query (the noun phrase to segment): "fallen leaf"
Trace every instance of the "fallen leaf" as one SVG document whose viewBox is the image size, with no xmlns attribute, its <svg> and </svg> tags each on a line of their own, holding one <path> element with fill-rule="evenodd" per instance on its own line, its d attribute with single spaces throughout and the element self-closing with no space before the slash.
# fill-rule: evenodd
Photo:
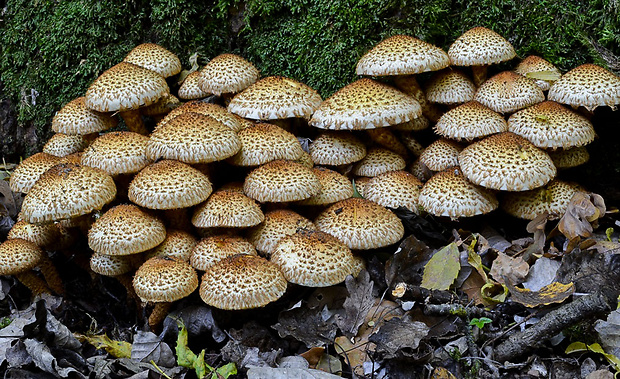
<svg viewBox="0 0 620 379">
<path fill-rule="evenodd" d="M 366 341 L 358 341 L 358 343 L 354 345 L 346 336 L 340 336 L 336 338 L 334 346 L 336 353 L 340 355 L 351 368 L 356 375 L 361 376 L 364 374 L 363 364 L 370 360 L 367 351 L 368 347 Z"/>
<path fill-rule="evenodd" d="M 344 334 L 350 337 L 356 335 L 360 326 L 364 321 L 368 312 L 375 303 L 375 299 L 372 293 L 373 289 L 373 284 L 367 271 L 363 270 L 356 278 L 349 276 L 345 279 L 345 284 L 349 294 L 343 305 L 343 312 L 341 312 L 335 317 L 336 324 Z"/>
<path fill-rule="evenodd" d="M 564 284 L 555 282 L 544 287 L 539 291 L 532 291 L 528 289 L 523 289 L 513 286 L 509 283 L 506 284 L 512 296 L 512 301 L 522 304 L 528 307 L 535 307 L 541 305 L 546 305 L 554 303 L 561 303 L 573 294 L 575 290 L 574 283 Z"/>
<path fill-rule="evenodd" d="M 494 304 L 503 303 L 507 297 L 509 292 L 505 284 L 502 284 L 494 282 L 487 282 L 481 289 L 481 294 L 484 302 L 488 304 Z"/>
<path fill-rule="evenodd" d="M 436 252 L 425 266 L 421 287 L 431 290 L 448 290 L 457 277 L 460 270 L 460 260 L 459 262 L 460 253 L 456 243 L 451 243 L 440 250 Z"/>
<path fill-rule="evenodd" d="M 77 334 L 76 336 L 80 341 L 89 343 L 98 349 L 103 349 L 111 355 L 117 358 L 131 358 L 131 350 L 132 348 L 130 343 L 125 341 L 118 341 L 110 339 L 106 334 L 100 335 L 96 335 L 90 336 Z"/>
<path fill-rule="evenodd" d="M 433 254 L 433 250 L 428 247 L 425 243 L 417 239 L 413 234 L 403 240 L 392 257 L 385 263 L 385 280 L 389 287 L 393 287 L 397 283 L 403 282 L 413 285 L 418 285 L 421 283 L 425 264 L 429 261 Z"/>
<path fill-rule="evenodd" d="M 529 270 L 529 265 L 520 257 L 512 257 L 500 252 L 497 257 L 493 262 L 489 274 L 496 282 L 503 284 L 507 282 L 514 285 L 519 284 L 524 280 Z"/>
<path fill-rule="evenodd" d="M 411 354 L 410 350 L 415 350 L 419 345 L 422 338 L 426 337 L 430 329 L 426 324 L 418 321 L 412 321 L 409 317 L 405 316 L 401 318 L 397 317 L 393 318 L 388 321 L 374 334 L 370 336 L 369 341 L 376 343 L 376 352 L 381 354 L 385 360 L 398 357 L 405 357 Z M 402 350 L 407 348 L 407 352 Z"/>
<path fill-rule="evenodd" d="M 301 342 L 305 343 L 308 348 L 327 345 L 333 343 L 337 331 L 337 327 L 335 323 L 335 314 L 326 307 L 322 309 L 309 309 L 305 307 L 301 307 L 281 312 L 278 318 L 278 323 L 272 326 L 278 333 L 280 337 L 290 336 Z"/>
<path fill-rule="evenodd" d="M 478 274 L 478 276 L 482 279 L 484 283 L 488 282 L 489 280 L 484 269 L 480 255 L 472 249 L 468 249 L 468 257 L 467 262 L 475 269 Z"/>
<path fill-rule="evenodd" d="M 322 371 L 334 374 L 340 375 L 342 372 L 342 364 L 339 359 L 329 354 L 323 354 L 315 368 Z"/>
<path fill-rule="evenodd" d="M 468 278 L 465 281 L 461 287 L 461 289 L 467 296 L 469 301 L 473 301 L 475 305 L 489 305 L 484 299 L 481 292 L 482 287 L 486 284 L 485 279 L 477 272 L 472 272 Z"/>
<path fill-rule="evenodd" d="M 322 355 L 324 354 L 325 349 L 321 347 L 314 347 L 299 355 L 302 357 L 306 360 L 311 368 L 316 368 L 316 366 L 320 360 Z"/>
<path fill-rule="evenodd" d="M 553 283 L 556 273 L 560 266 L 560 261 L 550 259 L 545 257 L 541 257 L 532 265 L 523 283 L 524 288 L 534 291 L 538 291 L 547 285 Z"/>
<path fill-rule="evenodd" d="M 606 321 L 600 320 L 596 320 L 594 327 L 599 335 L 599 340 L 604 349 L 614 355 L 620 358 L 620 309 L 616 309 L 609 314 Z"/>
<path fill-rule="evenodd" d="M 173 367 L 176 362 L 173 352 L 169 345 L 161 340 L 162 339 L 152 332 L 138 331 L 134 336 L 131 346 L 131 358 L 144 362 L 153 362 L 159 366 L 166 367 Z"/>
<path fill-rule="evenodd" d="M 597 343 L 595 343 L 588 345 L 582 342 L 575 342 L 571 343 L 564 352 L 568 354 L 578 352 L 593 352 L 597 353 L 602 354 L 605 358 L 613 367 L 615 371 L 620 372 L 620 358 L 613 355 L 605 352 L 603 348 Z"/>
<path fill-rule="evenodd" d="M 558 230 L 570 240 L 580 237 L 586 238 L 591 236 L 593 230 L 592 223 L 605 214 L 606 207 L 602 198 L 596 194 L 578 191 L 574 194 L 569 203 L 566 211 L 560 220 L 557 226 Z"/>
<path fill-rule="evenodd" d="M 284 368 L 260 367 L 253 367 L 248 370 L 247 375 L 248 379 L 288 379 L 292 378 L 303 379 L 341 379 L 340 376 L 314 369 Z"/>
<path fill-rule="evenodd" d="M 450 372 L 445 368 L 441 367 L 436 367 L 433 371 L 430 378 L 433 379 L 456 379 L 456 377 Z"/>
</svg>

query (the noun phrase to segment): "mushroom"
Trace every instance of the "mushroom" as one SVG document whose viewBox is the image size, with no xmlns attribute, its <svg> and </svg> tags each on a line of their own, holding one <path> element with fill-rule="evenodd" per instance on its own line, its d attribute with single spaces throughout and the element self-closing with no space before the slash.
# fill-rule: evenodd
<svg viewBox="0 0 620 379">
<path fill-rule="evenodd" d="M 257 251 L 266 256 L 270 256 L 273 252 L 279 240 L 285 236 L 293 234 L 299 229 L 316 229 L 316 226 L 309 220 L 293 211 L 285 209 L 280 209 L 265 213 L 265 220 L 258 225 L 249 229 L 247 236 L 248 240 L 256 247 Z"/>
<path fill-rule="evenodd" d="M 231 228 L 232 227 L 240 228 L 245 227 L 251 227 L 260 224 L 264 219 L 264 215 L 259 205 L 252 199 L 241 192 L 230 190 L 219 190 L 212 193 L 206 201 L 196 208 L 191 219 L 193 225 L 202 228 L 225 227 Z"/>
<path fill-rule="evenodd" d="M 469 77 L 467 77 L 460 69 L 444 69 L 433 74 L 426 85 L 425 90 L 426 99 L 431 102 L 451 105 L 464 103 L 472 100 L 476 91 L 476 87 Z"/>
<path fill-rule="evenodd" d="M 599 106 L 608 106 L 614 109 L 616 105 L 620 103 L 620 78 L 608 70 L 597 65 L 586 63 L 575 68 L 566 73 L 551 86 L 547 99 L 575 107 L 584 106 L 588 111 L 592 111 Z"/>
<path fill-rule="evenodd" d="M 344 131 L 340 132 L 334 132 L 330 131 L 322 133 L 309 144 L 309 152 L 313 162 L 319 165 L 340 166 L 356 162 L 364 158 L 367 152 L 365 145 L 356 137 L 352 133 Z"/>
<path fill-rule="evenodd" d="M 189 112 L 197 113 L 209 116 L 227 126 L 235 132 L 239 132 L 243 128 L 254 124 L 249 121 L 243 119 L 231 113 L 225 108 L 220 105 L 201 101 L 197 101 L 189 101 L 169 112 L 158 124 L 155 129 L 156 130 L 174 118 L 182 113 Z"/>
<path fill-rule="evenodd" d="M 34 243 L 41 248 L 50 248 L 60 240 L 60 232 L 59 227 L 56 223 L 36 224 L 27 223 L 25 220 L 18 220 L 11 228 L 8 233 L 7 239 L 13 239 L 20 238 Z"/>
<path fill-rule="evenodd" d="M 531 55 L 525 58 L 519 63 L 515 69 L 515 72 L 526 77 L 533 79 L 538 86 L 544 91 L 549 91 L 551 84 L 561 77 L 561 73 L 553 64 L 539 56 Z"/>
<path fill-rule="evenodd" d="M 503 71 L 485 81 L 478 89 L 474 96 L 474 100 L 499 113 L 510 113 L 527 107 L 545 100 L 544 92 L 531 80 L 511 71 Z"/>
<path fill-rule="evenodd" d="M 353 174 L 359 176 L 366 176 L 373 177 L 389 171 L 403 170 L 406 166 L 405 160 L 399 155 L 389 150 L 381 148 L 371 148 L 363 159 L 356 164 L 353 170 Z"/>
<path fill-rule="evenodd" d="M 201 99 L 211 95 L 211 92 L 203 90 L 199 84 L 201 72 L 199 71 L 195 71 L 190 73 L 186 76 L 178 90 L 178 94 L 179 98 L 186 100 L 197 99 Z"/>
<path fill-rule="evenodd" d="M 434 127 L 434 131 L 441 136 L 456 140 L 460 140 L 464 139 L 468 141 L 493 134 L 507 131 L 508 127 L 507 123 L 503 116 L 476 101 L 470 101 L 446 112 L 438 121 Z"/>
<path fill-rule="evenodd" d="M 365 184 L 363 191 L 365 198 L 385 207 L 392 208 L 404 207 L 413 212 L 418 213 L 418 198 L 423 183 L 412 174 L 401 170 L 387 172 L 372 178 Z"/>
<path fill-rule="evenodd" d="M 42 152 L 59 157 L 64 157 L 71 154 L 82 151 L 88 146 L 89 141 L 83 135 L 69 135 L 61 133 L 56 133 L 51 137 L 43 147 Z"/>
<path fill-rule="evenodd" d="M 590 156 L 588 151 L 585 146 L 580 146 L 567 149 L 560 149 L 553 151 L 549 151 L 548 153 L 552 160 L 555 166 L 559 169 L 563 169 L 575 167 L 584 164 L 589 161 Z"/>
<path fill-rule="evenodd" d="M 27 194 L 35 183 L 40 177 L 45 172 L 52 167 L 60 163 L 61 159 L 53 155 L 41 152 L 33 155 L 25 159 L 17 166 L 15 168 L 9 178 L 9 183 L 10 189 L 14 192 L 19 192 Z"/>
<path fill-rule="evenodd" d="M 134 271 L 136 260 L 136 256 L 126 255 L 108 255 L 94 252 L 89 261 L 89 268 L 97 274 L 114 278 L 126 289 L 129 298 L 131 298 L 138 302 L 140 301 L 133 288 L 131 271 Z"/>
<path fill-rule="evenodd" d="M 220 96 L 234 94 L 242 91 L 257 81 L 260 75 L 259 72 L 253 64 L 242 57 L 234 54 L 221 54 L 210 60 L 200 71 L 198 77 L 198 84 L 202 91 Z"/>
<path fill-rule="evenodd" d="M 257 255 L 255 247 L 246 239 L 242 237 L 231 235 L 214 235 L 201 239 L 192 251 L 190 258 L 190 264 L 197 270 L 204 271 L 211 266 L 225 258 L 240 254 Z"/>
<path fill-rule="evenodd" d="M 53 118 L 51 125 L 53 130 L 57 133 L 62 133 L 68 135 L 85 135 L 110 129 L 116 127 L 118 123 L 118 119 L 108 114 L 91 110 L 86 107 L 85 102 L 85 97 L 78 97 L 63 106 L 56 114 Z"/>
<path fill-rule="evenodd" d="M 464 148 L 456 142 L 445 138 L 442 138 L 437 140 L 427 147 L 419 156 L 420 162 L 433 171 L 441 171 L 449 167 L 456 166 L 458 165 L 458 158 L 459 154 Z"/>
<path fill-rule="evenodd" d="M 303 153 L 303 149 L 298 139 L 291 133 L 278 126 L 268 123 L 259 123 L 254 125 L 240 130 L 237 134 L 240 141 L 241 147 L 237 154 L 230 158 L 228 162 L 234 165 L 243 166 L 258 166 L 279 159 L 295 160 L 300 158 Z"/>
<path fill-rule="evenodd" d="M 105 133 L 101 135 L 92 142 L 90 146 L 85 149 L 81 159 L 82 164 L 100 169 L 105 171 L 112 176 L 123 174 L 132 174 L 138 172 L 153 161 L 146 156 L 146 149 L 149 138 L 134 132 L 121 131 Z"/>
<path fill-rule="evenodd" d="M 145 259 L 149 259 L 156 256 L 159 257 L 163 257 L 167 256 L 173 258 L 189 262 L 190 256 L 192 251 L 198 242 L 197 238 L 192 234 L 183 230 L 167 230 L 164 241 L 152 249 L 145 252 L 144 255 Z"/>
<path fill-rule="evenodd" d="M 180 60 L 174 53 L 159 45 L 152 43 L 143 43 L 133 48 L 122 61 L 124 62 L 128 62 L 155 72 L 165 78 L 178 74 L 182 70 L 182 66 Z"/>
<path fill-rule="evenodd" d="M 529 191 L 505 193 L 501 203 L 501 208 L 507 213 L 515 217 L 529 220 L 533 220 L 540 214 L 546 212 L 559 218 L 565 213 L 572 197 L 580 188 L 577 184 L 554 179 L 544 186 Z"/>
<path fill-rule="evenodd" d="M 275 160 L 259 167 L 255 169 L 247 175 L 244 184 L 244 191 L 247 196 L 260 202 L 285 202 L 296 201 L 306 199 L 319 193 L 320 189 L 320 183 L 318 178 L 312 170 L 298 163 L 285 160 Z"/>
<path fill-rule="evenodd" d="M 321 189 L 318 193 L 305 200 L 298 201 L 297 204 L 302 205 L 324 205 L 329 204 L 352 197 L 354 193 L 353 185 L 349 179 L 343 175 L 335 171 L 322 167 L 318 167 L 311 168 L 317 177 L 318 177 Z"/>
</svg>

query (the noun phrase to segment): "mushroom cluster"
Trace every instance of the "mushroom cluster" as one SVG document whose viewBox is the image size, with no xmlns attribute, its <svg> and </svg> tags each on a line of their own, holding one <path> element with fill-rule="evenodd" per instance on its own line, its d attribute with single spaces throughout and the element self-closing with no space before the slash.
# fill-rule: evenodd
<svg viewBox="0 0 620 379">
<path fill-rule="evenodd" d="M 149 322 L 157 326 L 169 305 L 199 289 L 200 299 L 212 306 L 228 310 L 261 307 L 282 297 L 289 283 L 314 287 L 334 285 L 363 269 L 362 251 L 397 244 L 404 234 L 403 222 L 388 208 L 402 208 L 455 219 L 486 213 L 498 208 L 497 191 L 505 191 L 502 208 L 517 217 L 531 218 L 541 212 L 561 212 L 578 186 L 555 179 L 558 170 L 587 155 L 583 147 L 596 137 L 589 118 L 561 104 L 589 109 L 620 104 L 620 78 L 598 66 L 585 64 L 561 76 L 551 64 L 540 57 L 528 57 L 513 71 L 505 71 L 485 79 L 488 66 L 512 59 L 516 55 L 510 43 L 493 31 L 479 27 L 466 31 L 447 51 L 413 37 L 397 35 L 380 42 L 360 59 L 355 72 L 362 77 L 323 100 L 314 89 L 294 79 L 280 76 L 261 77 L 254 65 L 236 54 L 222 54 L 186 77 L 174 97 L 165 78 L 178 74 L 183 67 L 174 53 L 150 42 L 136 47 L 118 64 L 101 74 L 81 97 L 66 104 L 52 119 L 55 134 L 43 151 L 26 159 L 16 168 L 10 180 L 12 190 L 26 194 L 14 236 L 0 246 L 0 260 L 23 261 L 23 269 L 0 272 L 7 275 L 27 271 L 44 262 L 41 250 L 53 248 L 63 229 L 78 229 L 87 237 L 92 271 L 119 279 L 134 297 L 157 304 Z M 439 138 L 425 149 L 416 138 L 416 133 L 431 126 Z M 434 71 L 423 89 L 415 75 Z M 120 115 L 128 131 L 108 131 L 118 125 Z M 19 250 L 20 258 L 7 258 Z"/>
</svg>

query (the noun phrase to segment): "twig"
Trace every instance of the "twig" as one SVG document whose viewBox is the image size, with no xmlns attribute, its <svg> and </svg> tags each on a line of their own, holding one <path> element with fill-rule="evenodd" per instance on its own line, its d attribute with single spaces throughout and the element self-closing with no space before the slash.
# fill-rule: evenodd
<svg viewBox="0 0 620 379">
<path fill-rule="evenodd" d="M 466 307 L 460 304 L 424 304 L 424 314 L 431 315 L 445 316 L 454 315 L 467 318 L 483 316 L 483 317 L 487 317 L 492 319 L 496 316 L 494 312 L 491 312 L 479 307 Z"/>
<path fill-rule="evenodd" d="M 162 375 L 168 379 L 173 379 L 165 373 L 154 361 L 155 360 L 150 360 L 150 362 L 160 373 Z"/>
</svg>

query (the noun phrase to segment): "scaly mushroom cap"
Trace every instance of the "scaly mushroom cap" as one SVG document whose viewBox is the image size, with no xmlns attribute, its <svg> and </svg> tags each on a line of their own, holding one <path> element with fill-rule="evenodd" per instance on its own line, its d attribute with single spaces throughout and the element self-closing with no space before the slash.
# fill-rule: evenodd
<svg viewBox="0 0 620 379">
<path fill-rule="evenodd" d="M 207 63 L 199 73 L 198 84 L 203 91 L 220 96 L 224 93 L 237 93 L 242 91 L 257 81 L 260 75 L 259 72 L 253 64 L 242 57 L 234 54 L 222 54 L 215 57 Z"/>
<path fill-rule="evenodd" d="M 159 257 L 166 257 L 166 256 L 188 262 L 192 251 L 198 242 L 197 238 L 193 235 L 183 230 L 167 230 L 166 237 L 162 243 L 145 253 L 145 259 L 149 259 L 156 256 Z"/>
<path fill-rule="evenodd" d="M 354 268 L 353 256 L 350 249 L 338 239 L 327 233 L 316 230 L 306 230 L 302 229 L 292 235 L 286 236 L 280 240 L 271 256 L 270 261 L 277 265 L 289 282 L 310 287 L 326 287 L 343 282 L 347 276 L 353 272 Z"/>
<path fill-rule="evenodd" d="M 395 208 L 404 207 L 412 211 L 417 213 L 418 207 L 418 199 L 423 183 L 412 174 L 405 171 L 392 171 L 380 175 L 370 179 L 364 187 L 364 198 L 374 202 L 384 207 Z"/>
<path fill-rule="evenodd" d="M 326 132 L 319 135 L 314 141 L 309 144 L 309 149 L 310 155 L 314 163 L 318 165 L 343 165 L 359 161 L 365 157 L 367 152 L 364 144 L 351 133 L 342 131 L 344 132 Z"/>
<path fill-rule="evenodd" d="M 108 255 L 95 252 L 90 259 L 90 266 L 91 270 L 98 274 L 111 277 L 126 274 L 133 270 L 135 258 L 127 255 Z"/>
<path fill-rule="evenodd" d="M 42 153 L 37 153 L 23 160 L 13 171 L 9 179 L 9 186 L 13 192 L 21 192 L 27 194 L 35 183 L 40 177 L 45 172 L 50 168 L 60 163 L 60 158 L 53 155 L 41 152 Z"/>
<path fill-rule="evenodd" d="M 137 133 L 125 131 L 117 131 L 104 134 L 95 139 L 82 155 L 81 160 L 82 164 L 101 169 L 113 176 L 120 174 L 129 174 L 138 172 L 153 161 L 146 156 L 146 148 L 149 138 Z"/>
<path fill-rule="evenodd" d="M 38 223 L 62 220 L 83 215 L 102 208 L 106 204 L 112 201 L 116 195 L 116 186 L 111 176 L 102 170 L 79 164 L 59 164 L 47 170 L 33 186 L 24 199 L 22 206 L 23 219 L 30 223 Z"/>
<path fill-rule="evenodd" d="M 427 212 L 436 216 L 450 217 L 452 219 L 456 219 L 460 217 L 469 217 L 477 215 L 489 213 L 498 207 L 498 202 L 494 194 L 489 190 L 474 184 L 467 180 L 461 171 L 458 167 L 451 167 L 434 175 L 425 183 L 420 192 L 419 201 L 420 206 Z"/>
<path fill-rule="evenodd" d="M 382 41 L 361 57 L 357 64 L 356 71 L 356 75 L 384 76 L 391 75 L 399 75 L 416 74 L 429 71 L 435 71 L 446 67 L 451 63 L 447 53 L 441 49 L 433 45 L 414 37 L 403 35 L 395 35 Z"/>
<path fill-rule="evenodd" d="M 216 235 L 203 238 L 194 248 L 190 256 L 190 263 L 196 270 L 204 271 L 211 266 L 225 258 L 240 254 L 253 255 L 257 255 L 256 249 L 249 241 L 242 237 L 226 235 Z"/>
<path fill-rule="evenodd" d="M 263 164 L 279 159 L 295 160 L 301 157 L 303 153 L 303 149 L 298 139 L 291 133 L 275 125 L 268 123 L 258 123 L 253 126 L 242 129 L 237 134 L 241 144 L 241 147 L 237 154 L 230 158 L 229 162 L 235 165 L 244 166 L 255 166 Z"/>
<path fill-rule="evenodd" d="M 448 53 L 452 65 L 461 66 L 466 66 L 487 65 L 494 64 L 509 60 L 515 57 L 516 53 L 513 47 L 507 40 L 497 33 L 489 29 L 482 27 L 474 27 L 464 33 L 454 41 L 449 48 Z"/>
<path fill-rule="evenodd" d="M 495 111 L 501 113 L 510 113 L 537 103 L 544 101 L 545 97 L 543 91 L 530 79 L 511 71 L 503 71 L 485 81 L 478 89 L 474 97 L 475 100 Z"/>
<path fill-rule="evenodd" d="M 202 299 L 205 303 L 216 308 L 228 310 L 236 310 L 258 308 L 266 305 L 280 298 L 286 290 L 287 282 L 278 266 L 262 257 L 251 255 L 238 255 L 223 259 L 207 269 L 202 278 L 199 292 Z"/>
<path fill-rule="evenodd" d="M 37 266 L 43 257 L 43 252 L 35 243 L 19 238 L 9 239 L 0 244 L 0 275 L 13 275 L 28 271 Z"/>
<path fill-rule="evenodd" d="M 144 107 L 140 109 L 140 114 L 146 116 L 154 117 L 165 116 L 173 110 L 181 105 L 180 99 L 171 94 L 167 94 L 154 103 L 148 106 Z"/>
<path fill-rule="evenodd" d="M 143 207 L 151 209 L 172 209 L 189 207 L 205 201 L 212 192 L 212 186 L 207 176 L 196 169 L 182 162 L 171 160 L 163 160 L 146 167 L 136 175 L 130 184 L 128 194 L 129 200 Z"/>
<path fill-rule="evenodd" d="M 351 198 L 336 203 L 321 213 L 315 220 L 315 224 L 319 230 L 328 233 L 337 238 L 351 249 L 372 249 L 387 246 L 397 242 L 404 236 L 404 227 L 399 218 L 392 212 L 372 201 L 360 198 Z"/>
<path fill-rule="evenodd" d="M 160 158 L 169 159 L 175 159 L 187 163 L 207 163 L 222 160 L 232 156 L 238 152 L 241 147 L 241 142 L 234 131 L 214 118 L 202 114 L 191 112 L 184 112 L 170 120 L 152 132 L 147 144 L 146 153 L 149 158 L 155 160 Z"/>
<path fill-rule="evenodd" d="M 581 146 L 588 144 L 593 141 L 596 135 L 594 128 L 591 122 L 584 117 L 553 101 L 545 101 L 517 112 L 511 115 L 508 120 L 508 130 L 527 139 L 539 148 L 567 148 Z"/>
<path fill-rule="evenodd" d="M 7 235 L 7 239 L 13 239 L 20 238 L 34 243 L 41 248 L 50 248 L 57 243 L 60 237 L 60 231 L 57 225 L 53 223 L 41 224 L 32 224 L 20 219 L 11 228 Z"/>
<path fill-rule="evenodd" d="M 354 194 L 354 190 L 351 181 L 343 175 L 335 171 L 322 167 L 313 167 L 312 169 L 319 180 L 321 190 L 315 195 L 307 199 L 301 201 L 296 204 L 303 205 L 322 205 L 329 204 L 352 197 Z"/>
<path fill-rule="evenodd" d="M 267 212 L 265 215 L 265 220 L 260 224 L 252 228 L 248 231 L 247 238 L 256 248 L 260 253 L 267 256 L 271 255 L 280 239 L 285 236 L 294 234 L 298 229 L 306 229 L 313 230 L 317 228 L 310 220 L 290 210 L 283 209 Z"/>
<path fill-rule="evenodd" d="M 501 115 L 476 101 L 471 101 L 450 110 L 440 117 L 434 128 L 435 132 L 444 137 L 457 140 L 470 140 L 486 136 L 497 133 L 508 131 L 507 121 Z"/>
<path fill-rule="evenodd" d="M 57 133 L 61 133 L 69 135 L 84 135 L 102 131 L 116 127 L 118 123 L 118 119 L 107 114 L 88 109 L 85 105 L 85 97 L 79 97 L 67 103 L 60 111 L 58 111 L 52 120 L 52 129 Z"/>
<path fill-rule="evenodd" d="M 431 102 L 443 104 L 458 104 L 467 102 L 472 100 L 476 91 L 476 87 L 471 79 L 458 69 L 446 69 L 433 74 L 426 86 L 425 91 L 426 99 Z"/>
<path fill-rule="evenodd" d="M 532 220 L 538 215 L 545 212 L 559 216 L 564 214 L 573 195 L 579 190 L 579 186 L 575 184 L 554 179 L 545 186 L 528 191 L 506 193 L 502 200 L 501 208 L 507 213 L 515 217 Z"/>
<path fill-rule="evenodd" d="M 200 71 L 195 71 L 188 74 L 181 85 L 178 90 L 178 94 L 179 98 L 187 100 L 204 98 L 210 95 L 212 92 L 205 91 L 200 87 L 199 83 Z"/>
<path fill-rule="evenodd" d="M 534 55 L 530 55 L 520 62 L 515 69 L 515 72 L 526 77 L 533 79 L 538 86 L 544 91 L 546 91 L 550 89 L 552 83 L 561 77 L 561 73 L 553 64 L 539 56 Z M 539 79 L 538 76 L 546 77 L 544 79 Z"/>
<path fill-rule="evenodd" d="M 405 160 L 399 155 L 389 150 L 381 148 L 371 148 L 363 159 L 356 164 L 352 174 L 359 176 L 364 176 L 373 177 L 389 171 L 403 170 L 406 166 Z"/>
<path fill-rule="evenodd" d="M 148 69 L 155 72 L 165 78 L 178 74 L 182 70 L 182 66 L 180 60 L 175 54 L 161 46 L 153 43 L 143 43 L 133 48 L 126 56 L 123 61 Z"/>
<path fill-rule="evenodd" d="M 244 184 L 244 191 L 246 195 L 260 202 L 286 202 L 302 200 L 317 194 L 320 190 L 320 183 L 318 178 L 312 170 L 298 163 L 284 160 L 275 160 L 257 168 L 247 175 Z"/>
<path fill-rule="evenodd" d="M 88 243 L 90 248 L 94 251 L 98 253 L 110 255 L 127 255 L 142 252 L 150 249 L 158 245 L 165 239 L 166 231 L 164 224 L 160 219 L 134 205 L 126 204 L 115 206 L 103 214 L 91 227 L 88 233 Z"/>
<path fill-rule="evenodd" d="M 68 135 L 61 133 L 56 133 L 51 137 L 43 147 L 42 152 L 59 157 L 64 157 L 71 154 L 82 151 L 88 146 L 88 141 L 81 135 Z"/>
<path fill-rule="evenodd" d="M 182 105 L 170 111 L 158 124 L 155 129 L 156 130 L 182 113 L 189 112 L 197 113 L 212 117 L 213 118 L 230 128 L 235 132 L 237 132 L 244 128 L 246 124 L 237 116 L 231 113 L 225 108 L 217 104 L 207 103 L 202 101 L 192 100 L 194 101 L 189 101 Z"/>
<path fill-rule="evenodd" d="M 584 164 L 589 161 L 590 156 L 585 146 L 576 147 L 567 149 L 559 149 L 555 151 L 549 151 L 548 153 L 552 160 L 554 164 L 558 169 L 562 169 L 574 167 Z"/>
<path fill-rule="evenodd" d="M 401 131 L 420 131 L 428 128 L 430 124 L 429 119 L 423 115 L 420 116 L 412 120 L 402 123 L 394 125 L 390 127 L 392 130 Z"/>
<path fill-rule="evenodd" d="M 427 147 L 421 154 L 419 158 L 421 163 L 427 166 L 431 171 L 441 171 L 449 167 L 456 166 L 458 165 L 459 154 L 464 148 L 457 143 L 444 138 L 437 140 Z"/>
<path fill-rule="evenodd" d="M 422 113 L 420 105 L 414 98 L 390 86 L 364 77 L 342 88 L 320 104 L 309 121 L 310 125 L 318 128 L 336 130 L 353 130 L 370 129 L 403 123 L 419 117 Z"/>
<path fill-rule="evenodd" d="M 249 227 L 257 225 L 264 220 L 264 215 L 259 205 L 252 199 L 242 193 L 235 191 L 223 190 L 219 190 L 212 193 L 205 203 L 196 208 L 191 221 L 194 226 L 203 228 L 212 227 Z"/>
<path fill-rule="evenodd" d="M 548 95 L 548 99 L 557 102 L 577 107 L 582 106 L 591 111 L 600 106 L 609 106 L 615 109 L 615 105 L 620 104 L 620 78 L 605 68 L 592 64 L 586 63 L 571 70 L 565 74 L 551 86 Z"/>
<path fill-rule="evenodd" d="M 510 191 L 524 191 L 539 187 L 547 183 L 555 176 L 557 171 L 549 155 L 544 151 L 536 147 L 526 139 L 510 132 L 505 132 L 488 137 L 465 148 L 459 155 L 459 162 L 463 173 L 472 182 L 487 188 Z"/>
<path fill-rule="evenodd" d="M 135 109 L 155 103 L 161 98 L 169 94 L 169 88 L 164 78 L 155 72 L 127 62 L 122 62 L 107 70 L 94 81 L 87 90 L 85 98 L 86 108 L 102 112 L 125 111 Z"/>
<path fill-rule="evenodd" d="M 136 293 L 143 302 L 172 302 L 188 296 L 198 287 L 198 277 L 195 269 L 190 266 L 189 263 L 171 258 L 165 258 L 155 257 L 146 261 L 139 267 L 134 276 L 133 285 Z"/>
<path fill-rule="evenodd" d="M 233 98 L 227 107 L 229 111 L 245 118 L 260 120 L 280 119 L 296 117 L 308 119 L 321 103 L 322 100 L 319 94 L 312 88 L 298 81 L 280 76 L 270 76 L 262 79 L 251 85 Z"/>
</svg>

